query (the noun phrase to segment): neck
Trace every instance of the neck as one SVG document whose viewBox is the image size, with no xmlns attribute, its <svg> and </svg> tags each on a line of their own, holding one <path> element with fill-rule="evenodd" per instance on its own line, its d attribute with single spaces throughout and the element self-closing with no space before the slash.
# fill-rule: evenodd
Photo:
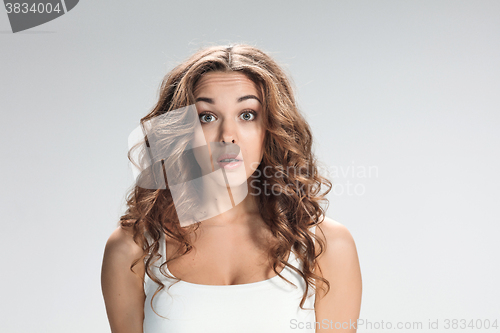
<svg viewBox="0 0 500 333">
<path fill-rule="evenodd" d="M 251 189 L 246 181 L 238 186 L 225 187 L 212 184 L 210 191 L 204 191 L 204 198 L 203 202 L 200 206 L 200 220 L 202 226 L 233 226 L 249 224 L 254 219 L 249 219 L 249 217 L 260 215 L 258 208 L 258 197 L 251 193 Z"/>
</svg>

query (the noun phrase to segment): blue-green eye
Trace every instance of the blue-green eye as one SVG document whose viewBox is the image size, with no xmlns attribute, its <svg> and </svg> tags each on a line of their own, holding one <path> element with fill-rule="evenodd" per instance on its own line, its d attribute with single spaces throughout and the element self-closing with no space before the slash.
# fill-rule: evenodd
<svg viewBox="0 0 500 333">
<path fill-rule="evenodd" d="M 240 116 L 240 117 L 243 116 L 242 120 L 251 121 L 255 120 L 256 116 L 256 112 L 252 110 L 248 110 L 250 111 L 244 111 Z"/>
<path fill-rule="evenodd" d="M 213 119 L 207 121 L 206 117 L 209 117 L 209 119 L 214 118 L 215 118 L 214 115 L 213 115 L 209 113 L 203 113 L 199 115 L 199 118 L 202 123 L 208 123 L 213 121 Z M 206 118 L 205 119 L 205 120 L 202 119 Z"/>
</svg>

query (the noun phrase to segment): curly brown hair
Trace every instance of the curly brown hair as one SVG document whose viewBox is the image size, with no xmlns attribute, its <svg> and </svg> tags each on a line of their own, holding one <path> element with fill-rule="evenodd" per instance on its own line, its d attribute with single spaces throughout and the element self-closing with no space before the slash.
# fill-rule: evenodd
<svg viewBox="0 0 500 333">
<path fill-rule="evenodd" d="M 330 289 L 329 281 L 313 273 L 319 255 L 324 252 L 325 243 L 308 229 L 320 224 L 326 211 L 319 203 L 328 201 L 325 196 L 331 191 L 332 183 L 318 172 L 318 162 L 312 152 L 312 136 L 310 127 L 297 107 L 290 81 L 284 71 L 270 56 L 253 46 L 239 44 L 230 46 L 214 46 L 201 49 L 166 75 L 162 82 L 158 101 L 150 113 L 141 119 L 141 125 L 147 121 L 175 110 L 194 104 L 193 91 L 199 79 L 207 72 L 242 72 L 258 86 L 263 96 L 264 124 L 266 130 L 262 162 L 252 176 L 252 183 L 262 185 L 264 174 L 273 176 L 265 179 L 269 187 L 282 189 L 280 196 L 261 190 L 257 200 L 261 216 L 277 242 L 267 251 L 275 273 L 288 282 L 277 270 L 277 266 L 284 265 L 297 272 L 305 281 L 305 292 L 299 305 L 302 309 L 310 288 L 316 289 L 316 282 L 319 278 Z M 199 227 L 199 223 L 181 228 L 168 184 L 162 188 L 150 189 L 136 185 L 128 192 L 126 213 L 120 218 L 120 225 L 124 228 L 132 228 L 135 242 L 143 248 L 143 256 L 132 264 L 131 269 L 141 260 L 145 260 L 145 273 L 160 286 L 152 298 L 166 286 L 152 273 L 151 265 L 162 257 L 159 252 L 162 233 L 183 245 L 186 251 L 168 261 L 173 260 L 191 251 L 193 245 L 187 236 Z M 302 272 L 284 260 L 292 249 L 303 264 Z M 134 163 L 129 150 L 128 157 Z M 322 193 L 322 185 L 328 188 Z"/>
</svg>

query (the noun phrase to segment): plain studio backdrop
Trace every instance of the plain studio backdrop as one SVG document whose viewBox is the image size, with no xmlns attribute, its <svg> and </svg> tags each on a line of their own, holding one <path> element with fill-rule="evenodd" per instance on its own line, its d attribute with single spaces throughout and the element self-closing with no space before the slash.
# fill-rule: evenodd
<svg viewBox="0 0 500 333">
<path fill-rule="evenodd" d="M 300 108 L 313 129 L 315 153 L 323 166 L 323 172 L 334 183 L 327 215 L 347 226 L 356 241 L 363 276 L 363 296 L 360 318 L 373 324 L 360 325 L 358 332 L 385 331 L 380 325 L 406 325 L 406 332 L 444 331 L 446 320 L 466 320 L 478 325 L 500 319 L 499 263 L 500 117 L 500 1 L 185 1 L 82 1 L 69 13 L 40 26 L 13 35 L 5 9 L 0 12 L 0 70 L 1 242 L 2 266 L 0 292 L 0 332 L 110 332 L 99 282 L 104 244 L 125 210 L 125 192 L 134 184 L 127 156 L 127 137 L 157 101 L 160 80 L 170 69 L 202 46 L 243 42 L 262 48 L 277 60 L 293 78 Z M 428 323 L 437 321 L 440 329 L 428 329 Z"/>
</svg>

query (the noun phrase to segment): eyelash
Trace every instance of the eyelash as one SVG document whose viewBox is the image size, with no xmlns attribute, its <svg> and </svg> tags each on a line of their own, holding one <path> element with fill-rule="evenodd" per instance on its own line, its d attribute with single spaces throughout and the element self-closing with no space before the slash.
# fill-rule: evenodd
<svg viewBox="0 0 500 333">
<path fill-rule="evenodd" d="M 245 120 L 248 122 L 253 121 L 255 121 L 256 117 L 257 117 L 257 113 L 255 111 L 251 110 L 245 110 L 238 116 L 244 115 L 242 114 L 248 113 L 252 114 L 254 116 L 253 119 L 249 120 Z M 216 117 L 213 113 L 209 112 L 203 112 L 199 114 L 199 119 L 201 120 L 202 117 L 206 115 L 208 115 L 212 116 L 216 118 Z M 205 122 L 201 121 L 201 124 L 207 124 L 213 121 Z"/>
</svg>

